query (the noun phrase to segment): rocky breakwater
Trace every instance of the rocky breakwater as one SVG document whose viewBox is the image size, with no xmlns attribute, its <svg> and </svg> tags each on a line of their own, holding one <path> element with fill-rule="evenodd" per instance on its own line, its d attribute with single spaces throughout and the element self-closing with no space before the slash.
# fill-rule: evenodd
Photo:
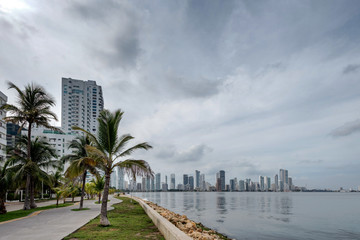
<svg viewBox="0 0 360 240">
<path fill-rule="evenodd" d="M 225 236 L 213 230 L 207 228 L 200 223 L 197 223 L 189 219 L 184 215 L 180 215 L 161 207 L 156 204 L 149 201 L 145 201 L 148 205 L 173 224 L 182 231 L 186 233 L 189 236 L 194 239 L 205 240 L 211 240 L 230 239 Z"/>
</svg>

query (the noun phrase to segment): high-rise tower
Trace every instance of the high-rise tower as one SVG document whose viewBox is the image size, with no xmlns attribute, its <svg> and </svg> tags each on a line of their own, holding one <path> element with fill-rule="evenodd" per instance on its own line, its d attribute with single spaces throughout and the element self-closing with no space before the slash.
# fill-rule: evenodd
<svg viewBox="0 0 360 240">
<path fill-rule="evenodd" d="M 6 117 L 6 112 L 3 110 L 1 110 L 0 113 L 0 160 L 5 159 L 6 157 L 6 152 L 7 138 L 6 140 L 7 134 L 7 125 L 3 118 Z M 1 106 L 7 103 L 7 96 L 0 91 L 0 106 Z"/>
<path fill-rule="evenodd" d="M 73 134 L 77 131 L 72 130 L 72 126 L 77 126 L 82 128 L 94 134 L 98 133 L 97 132 L 98 124 L 97 120 L 99 113 L 103 110 L 104 106 L 103 94 L 102 93 L 102 88 L 96 84 L 96 81 L 89 80 L 85 81 L 68 78 L 62 78 L 62 103 L 61 126 L 64 132 L 68 134 Z"/>
</svg>

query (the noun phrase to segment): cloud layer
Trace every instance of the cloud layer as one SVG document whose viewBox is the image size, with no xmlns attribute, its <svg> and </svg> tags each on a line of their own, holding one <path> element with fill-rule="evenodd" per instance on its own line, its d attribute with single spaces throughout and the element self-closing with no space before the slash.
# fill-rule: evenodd
<svg viewBox="0 0 360 240">
<path fill-rule="evenodd" d="M 0 5 L 0 79 L 3 91 L 14 102 L 13 92 L 6 90 L 5 81 L 11 81 L 21 86 L 30 82 L 36 82 L 45 86 L 57 100 L 56 112 L 60 117 L 61 95 L 61 77 L 96 80 L 103 87 L 105 107 L 112 110 L 120 108 L 126 112 L 120 130 L 134 135 L 139 142 L 148 141 L 155 147 L 151 151 L 138 153 L 135 157 L 148 160 L 155 171 L 168 175 L 175 172 L 179 183 L 183 174 L 191 174 L 197 169 L 206 174 L 206 180 L 214 184 L 216 171 L 225 169 L 227 179 L 235 177 L 239 179 L 250 178 L 257 180 L 259 174 L 273 177 L 280 168 L 287 168 L 295 184 L 310 187 L 357 187 L 360 183 L 358 157 L 360 153 L 358 146 L 359 117 L 360 95 L 359 69 L 360 64 L 359 29 L 360 3 L 356 1 L 261 1 L 108 1 L 92 0 L 88 1 L 60 1 L 55 6 L 47 1 L 28 1 L 15 7 Z"/>
</svg>

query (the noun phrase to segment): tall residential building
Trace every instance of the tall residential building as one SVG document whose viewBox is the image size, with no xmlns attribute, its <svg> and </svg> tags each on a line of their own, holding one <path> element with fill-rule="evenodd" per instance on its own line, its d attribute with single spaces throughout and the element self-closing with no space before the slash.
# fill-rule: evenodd
<svg viewBox="0 0 360 240">
<path fill-rule="evenodd" d="M 117 181 L 118 177 L 118 173 L 117 169 L 114 169 L 110 176 L 110 187 L 112 187 L 116 189 L 118 189 L 117 185 L 118 185 Z"/>
<path fill-rule="evenodd" d="M 187 186 L 189 182 L 189 178 L 187 174 L 184 174 L 183 177 L 183 184 L 185 188 L 186 186 L 186 184 Z"/>
<path fill-rule="evenodd" d="M 280 191 L 285 191 L 289 190 L 288 181 L 288 170 L 282 169 L 280 169 L 279 172 L 280 182 L 279 187 Z"/>
<path fill-rule="evenodd" d="M 151 191 L 151 178 L 149 175 L 146 179 L 146 191 Z"/>
<path fill-rule="evenodd" d="M 97 132 L 98 124 L 97 120 L 99 113 L 103 110 L 104 106 L 103 94 L 102 93 L 102 88 L 96 84 L 96 81 L 89 80 L 85 81 L 68 78 L 62 78 L 62 109 L 61 118 L 62 128 L 65 133 L 72 134 L 76 133 L 76 131 L 72 130 L 72 126 L 78 126 L 90 132 L 95 134 Z"/>
<path fill-rule="evenodd" d="M 196 170 L 195 171 L 195 186 L 198 190 L 200 187 L 200 171 Z"/>
<path fill-rule="evenodd" d="M 155 177 L 155 189 L 156 191 L 160 191 L 161 189 L 161 173 L 157 173 Z"/>
<path fill-rule="evenodd" d="M 264 186 L 264 177 L 263 176 L 259 176 L 259 179 L 260 191 L 264 191 L 265 187 Z"/>
<path fill-rule="evenodd" d="M 234 179 L 230 179 L 230 191 L 233 191 L 231 192 L 235 191 L 235 180 Z"/>
<path fill-rule="evenodd" d="M 240 180 L 239 183 L 239 191 L 245 191 L 245 181 L 244 180 Z"/>
<path fill-rule="evenodd" d="M 121 190 L 125 190 L 126 188 L 124 182 L 125 184 L 125 170 L 122 168 L 118 167 L 117 170 L 118 175 L 117 178 L 118 181 L 117 188 Z"/>
<path fill-rule="evenodd" d="M 146 187 L 147 187 L 146 184 L 146 179 L 144 176 L 142 179 L 141 187 L 141 191 L 146 191 L 147 190 Z"/>
<path fill-rule="evenodd" d="M 275 186 L 275 191 L 279 191 L 279 184 L 278 179 L 278 175 L 276 174 L 274 178 L 275 184 L 274 182 Z"/>
<path fill-rule="evenodd" d="M 151 191 L 155 191 L 155 184 L 154 177 L 151 177 Z"/>
<path fill-rule="evenodd" d="M 6 136 L 7 144 L 6 142 L 7 147 L 15 147 L 19 140 L 21 136 L 21 134 L 19 131 L 20 127 L 18 124 L 14 124 L 14 123 L 9 122 L 7 123 L 6 124 Z"/>
<path fill-rule="evenodd" d="M 175 184 L 175 174 L 171 174 L 170 177 L 170 189 L 173 190 L 174 190 L 176 185 Z"/>
<path fill-rule="evenodd" d="M 3 110 L 1 110 L 0 113 L 0 161 L 6 158 L 6 154 L 7 136 L 7 127 L 6 123 L 3 118 L 6 117 L 6 112 Z M 7 103 L 7 96 L 3 93 L 0 90 L 0 106 L 1 106 Z"/>
<path fill-rule="evenodd" d="M 265 183 L 264 187 L 265 185 L 265 190 L 267 191 L 271 189 L 271 181 L 270 177 L 265 177 Z"/>
<path fill-rule="evenodd" d="M 193 176 L 189 176 L 188 180 L 189 182 L 188 181 L 189 187 L 188 191 L 189 190 L 191 191 L 194 190 L 194 177 Z"/>
<path fill-rule="evenodd" d="M 60 158 L 66 155 L 68 155 L 72 153 L 72 149 L 69 149 L 69 145 L 71 141 L 75 139 L 76 136 L 63 133 L 63 132 L 55 130 L 42 127 L 36 127 L 32 128 L 32 137 L 31 135 L 32 140 L 36 139 L 38 137 L 49 143 L 50 145 L 56 149 L 56 153 L 59 157 Z M 23 129 L 21 133 L 21 134 L 26 135 L 27 135 L 27 130 Z M 88 174 L 89 176 L 92 174 Z"/>
<path fill-rule="evenodd" d="M 201 174 L 200 177 L 200 189 L 201 191 L 205 191 L 206 189 L 205 174 Z"/>
<path fill-rule="evenodd" d="M 221 191 L 225 191 L 225 172 L 224 170 L 220 170 L 219 172 L 220 178 L 220 183 Z"/>
<path fill-rule="evenodd" d="M 293 190 L 292 182 L 292 178 L 290 177 L 289 176 L 288 181 L 289 190 Z"/>
</svg>

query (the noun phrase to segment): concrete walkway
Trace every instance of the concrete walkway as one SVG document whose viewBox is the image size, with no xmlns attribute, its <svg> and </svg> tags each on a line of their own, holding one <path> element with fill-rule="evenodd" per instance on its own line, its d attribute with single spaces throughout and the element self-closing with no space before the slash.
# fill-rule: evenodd
<svg viewBox="0 0 360 240">
<path fill-rule="evenodd" d="M 9 212 L 23 209 L 24 203 L 22 202 L 7 202 L 5 203 L 6 209 Z M 42 207 L 51 205 L 56 204 L 56 200 L 50 200 L 48 201 L 36 202 L 37 207 Z M 72 200 L 71 198 L 67 198 L 66 201 L 67 202 L 71 202 Z M 75 200 L 76 201 L 80 201 L 80 197 L 76 197 Z M 63 202 L 62 198 L 59 202 L 59 204 L 63 203 Z"/>
<path fill-rule="evenodd" d="M 78 208 L 78 205 L 55 209 L 46 210 L 35 216 L 12 222 L 0 224 L 0 240 L 14 239 L 14 240 L 18 239 L 35 240 L 61 239 L 73 232 L 100 214 L 101 204 L 95 204 L 95 200 L 84 200 L 84 207 L 89 208 L 91 210 L 77 211 L 71 211 L 71 209 Z M 108 202 L 108 210 L 114 209 L 111 205 L 121 202 L 121 200 L 115 198 L 111 195 L 109 195 L 110 202 Z"/>
</svg>

